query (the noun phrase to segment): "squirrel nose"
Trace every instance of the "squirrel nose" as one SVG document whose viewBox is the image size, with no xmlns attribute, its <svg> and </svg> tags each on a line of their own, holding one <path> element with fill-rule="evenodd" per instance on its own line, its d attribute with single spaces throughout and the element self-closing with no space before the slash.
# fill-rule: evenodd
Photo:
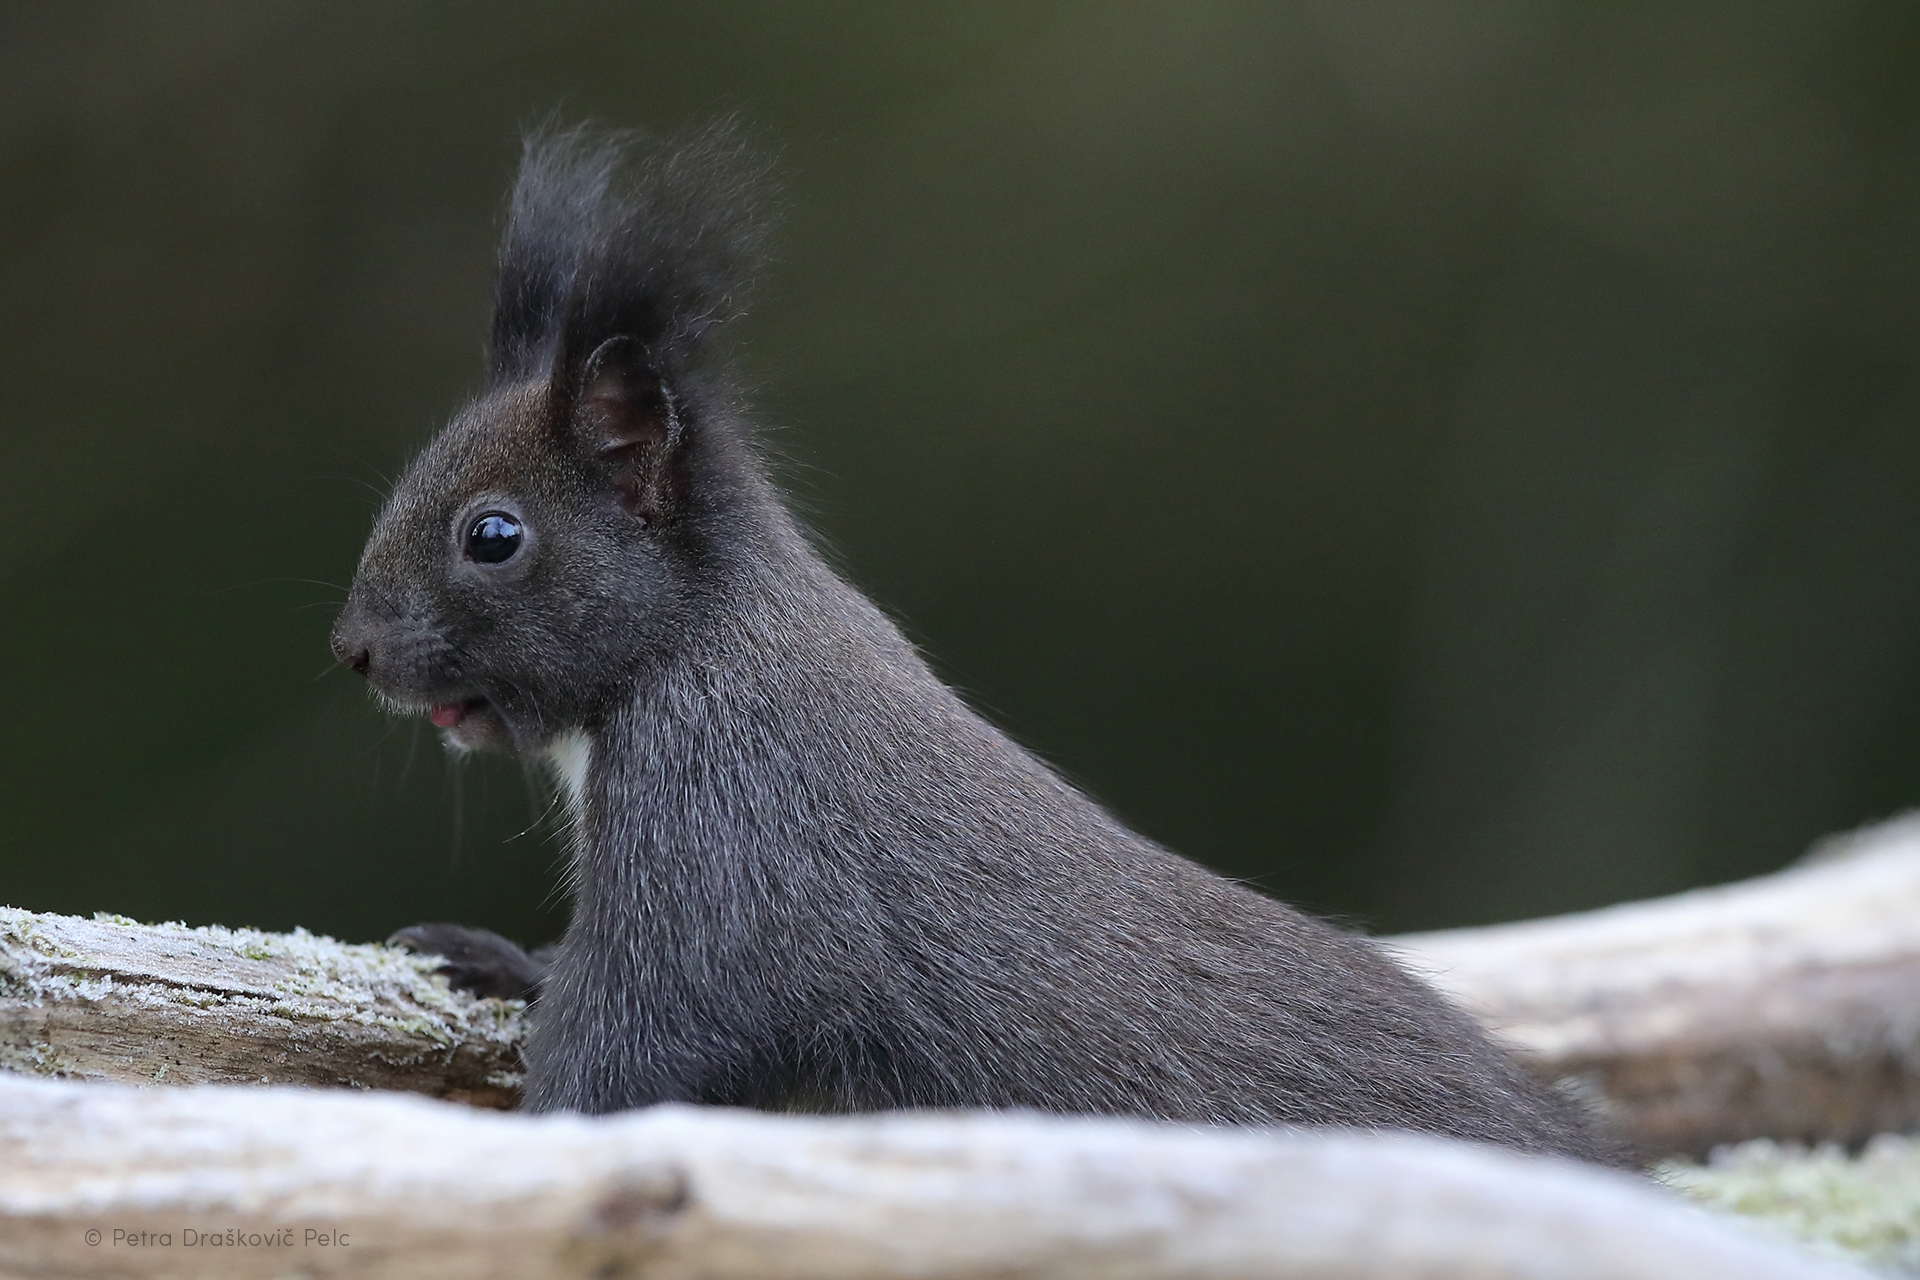
<svg viewBox="0 0 1920 1280">
<path fill-rule="evenodd" d="M 357 620 L 350 611 L 336 625 L 330 639 L 330 647 L 336 659 L 364 677 L 369 674 L 372 658 L 370 646 L 361 635 L 353 633 L 365 631 L 363 627 L 357 625 Z"/>
</svg>

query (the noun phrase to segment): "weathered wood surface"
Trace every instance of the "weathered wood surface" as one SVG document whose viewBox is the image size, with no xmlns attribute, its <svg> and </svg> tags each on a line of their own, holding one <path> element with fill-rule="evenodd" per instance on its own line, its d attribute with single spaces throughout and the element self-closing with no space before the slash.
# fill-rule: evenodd
<svg viewBox="0 0 1920 1280">
<path fill-rule="evenodd" d="M 1714 1144 L 1757 1136 L 1841 1141 L 1920 1126 L 1920 818 L 1908 817 L 1831 843 L 1821 856 L 1771 877 L 1599 911 L 1520 924 L 1388 939 L 1405 958 L 1494 1028 L 1542 1076 L 1577 1080 L 1649 1154 L 1699 1152 Z M 252 1081 L 402 1089 L 495 1105 L 511 1105 L 518 1086 L 519 1006 L 450 994 L 428 960 L 376 946 L 348 946 L 306 935 L 75 919 L 0 909 L 0 1067 L 74 1078 L 147 1082 Z"/>
<path fill-rule="evenodd" d="M 979 1113 L 815 1118 L 671 1107 L 600 1119 L 503 1115 L 400 1095 L 221 1087 L 152 1090 L 0 1076 L 0 1277 L 351 1277 L 411 1280 L 622 1276 L 858 1280 L 868 1277 L 971 1278 L 1429 1280 L 1700 1280 L 1833 1280 L 1859 1274 L 1763 1240 L 1629 1176 L 1412 1135 L 1203 1131 L 1138 1122 Z"/>
<path fill-rule="evenodd" d="M 81 919 L 0 908 L 0 1068 L 78 1079 L 148 1083 L 263 1082 L 408 1090 L 493 1106 L 511 1106 L 518 1096 L 520 1006 L 455 994 L 431 974 L 433 961 L 387 947 L 343 944 L 303 932 L 272 934 L 242 929 L 147 926 L 116 918 Z"/>
<path fill-rule="evenodd" d="M 1624 1134 L 1652 1153 L 1699 1153 L 1716 1144 L 1756 1137 L 1853 1142 L 1877 1133 L 1920 1128 L 1920 815 L 1909 816 L 1824 843 L 1799 864 L 1769 877 L 1581 914 L 1510 925 L 1392 938 L 1404 958 L 1493 1028 L 1542 1076 L 1577 1080 L 1602 1103 Z"/>
</svg>

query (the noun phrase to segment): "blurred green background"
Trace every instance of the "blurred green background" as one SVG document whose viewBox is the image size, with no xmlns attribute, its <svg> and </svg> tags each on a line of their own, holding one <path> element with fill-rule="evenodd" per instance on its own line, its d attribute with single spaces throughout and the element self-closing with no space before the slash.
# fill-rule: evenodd
<svg viewBox="0 0 1920 1280">
<path fill-rule="evenodd" d="M 662 130 L 737 107 L 781 148 L 790 200 L 778 273 L 740 349 L 804 510 L 846 565 L 975 701 L 1153 836 L 1284 896 L 1380 929 L 1469 923 L 1585 907 L 1775 868 L 1820 834 L 1920 802 L 1920 9 L 1911 0 L 1612 4 L 1516 0 L 1101 3 L 277 3 L 165 2 L 0 9 L 0 467 L 8 543 L 0 574 L 0 901 L 35 909 L 321 930 L 360 940 L 421 919 L 460 919 L 540 941 L 563 922 L 542 799 L 504 762 L 453 767 L 419 726 L 382 719 L 352 675 L 329 670 L 324 638 L 386 479 L 477 383 L 497 222 L 521 126 L 551 110 Z"/>
</svg>

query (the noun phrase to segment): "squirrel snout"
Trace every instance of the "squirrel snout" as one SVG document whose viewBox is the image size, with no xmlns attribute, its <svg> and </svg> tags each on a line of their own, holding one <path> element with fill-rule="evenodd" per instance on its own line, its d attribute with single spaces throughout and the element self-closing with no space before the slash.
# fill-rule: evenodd
<svg viewBox="0 0 1920 1280">
<path fill-rule="evenodd" d="M 330 646 L 335 659 L 364 677 L 370 673 L 372 658 L 370 647 L 351 624 L 350 617 L 342 617 L 333 630 L 330 639 Z"/>
</svg>

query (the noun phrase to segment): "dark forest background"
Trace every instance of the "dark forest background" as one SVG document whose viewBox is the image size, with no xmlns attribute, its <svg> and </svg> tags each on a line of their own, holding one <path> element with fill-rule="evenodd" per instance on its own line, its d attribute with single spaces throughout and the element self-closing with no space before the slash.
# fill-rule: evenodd
<svg viewBox="0 0 1920 1280">
<path fill-rule="evenodd" d="M 219 3 L 176 1 L 0 8 L 0 901 L 35 909 L 314 929 L 363 940 L 420 919 L 463 919 L 535 941 L 558 931 L 557 847 L 519 770 L 497 761 L 453 768 L 428 732 L 380 717 L 353 676 L 329 669 L 324 637 L 386 479 L 478 382 L 492 250 L 520 127 L 552 110 L 662 130 L 738 108 L 782 151 L 789 206 L 778 273 L 740 348 L 799 502 L 845 564 L 979 704 L 1155 838 L 1284 896 L 1383 929 L 1469 923 L 1575 909 L 1773 869 L 1823 833 L 1920 803 L 1920 8 L 1907 0 L 1618 4 L 1547 0 L 898 3 Z"/>
</svg>

